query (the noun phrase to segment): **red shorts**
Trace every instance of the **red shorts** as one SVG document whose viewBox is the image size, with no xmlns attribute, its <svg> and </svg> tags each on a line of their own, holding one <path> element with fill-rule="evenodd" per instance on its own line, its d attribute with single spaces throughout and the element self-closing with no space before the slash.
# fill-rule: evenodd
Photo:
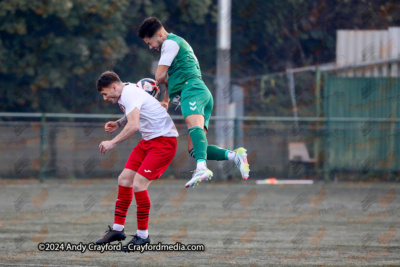
<svg viewBox="0 0 400 267">
<path fill-rule="evenodd" d="M 177 144 L 177 137 L 165 137 L 161 136 L 147 141 L 143 139 L 141 140 L 131 153 L 126 163 L 125 168 L 135 171 L 146 178 L 151 180 L 155 180 L 159 178 L 167 168 L 176 154 Z"/>
</svg>

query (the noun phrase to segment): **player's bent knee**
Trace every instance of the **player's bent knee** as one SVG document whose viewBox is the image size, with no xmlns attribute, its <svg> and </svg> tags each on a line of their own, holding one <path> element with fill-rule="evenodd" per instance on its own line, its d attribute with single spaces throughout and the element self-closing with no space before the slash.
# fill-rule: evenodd
<svg viewBox="0 0 400 267">
<path fill-rule="evenodd" d="M 135 171 L 128 169 L 125 168 L 118 177 L 118 185 L 124 186 L 127 187 L 132 187 L 134 178 L 136 174 L 136 171 Z"/>
<path fill-rule="evenodd" d="M 188 128 L 197 127 L 195 126 L 202 128 L 204 127 L 204 116 L 199 114 L 193 114 L 191 115 L 190 115 L 185 118 L 185 122 Z"/>
<path fill-rule="evenodd" d="M 131 187 L 133 183 L 133 177 L 131 177 L 125 174 L 120 174 L 118 178 L 118 185 L 124 186 L 127 187 Z"/>
<path fill-rule="evenodd" d="M 141 191 L 146 190 L 141 187 L 137 185 L 133 184 L 133 191 L 136 192 L 137 192 Z"/>
<path fill-rule="evenodd" d="M 146 178 L 138 174 L 137 174 L 133 182 L 133 191 L 136 192 L 142 191 L 147 189 L 149 185 L 152 181 L 152 180 Z"/>
<path fill-rule="evenodd" d="M 142 191 L 147 189 L 147 185 L 140 183 L 134 182 L 133 185 L 133 191 L 136 192 Z"/>
</svg>

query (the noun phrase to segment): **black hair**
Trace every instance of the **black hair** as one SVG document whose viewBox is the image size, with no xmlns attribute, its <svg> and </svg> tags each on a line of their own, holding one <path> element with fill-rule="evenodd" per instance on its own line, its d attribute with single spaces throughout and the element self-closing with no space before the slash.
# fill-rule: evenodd
<svg viewBox="0 0 400 267">
<path fill-rule="evenodd" d="M 139 27 L 137 34 L 141 39 L 144 39 L 145 37 L 149 38 L 153 37 L 156 32 L 163 26 L 161 22 L 158 18 L 154 17 L 150 17 L 146 19 L 145 19 Z"/>
<path fill-rule="evenodd" d="M 121 81 L 119 77 L 115 72 L 111 71 L 105 71 L 107 72 L 103 72 L 96 82 L 96 86 L 98 91 L 101 92 L 103 88 L 105 88 L 109 87 L 112 83 L 117 82 L 121 82 Z"/>
</svg>

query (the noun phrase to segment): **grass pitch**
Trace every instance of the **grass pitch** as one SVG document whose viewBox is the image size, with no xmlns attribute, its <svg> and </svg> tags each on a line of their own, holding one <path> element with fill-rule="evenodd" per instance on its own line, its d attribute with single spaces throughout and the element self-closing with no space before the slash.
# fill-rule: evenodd
<svg viewBox="0 0 400 267">
<path fill-rule="evenodd" d="M 149 186 L 149 192 L 152 203 L 150 215 L 149 232 L 152 243 L 161 243 L 205 244 L 206 252 L 157 252 L 133 253 L 107 252 L 102 254 L 97 252 L 39 252 L 36 245 L 41 242 L 56 242 L 87 243 L 98 239 L 113 222 L 114 205 L 117 194 L 117 180 L 92 180 L 48 181 L 42 184 L 36 183 L 16 184 L 8 180 L 1 180 L 0 195 L 0 240 L 0 265 L 12 266 L 243 266 L 285 265 L 290 266 L 400 266 L 399 230 L 400 204 L 399 197 L 400 185 L 395 183 L 317 183 L 313 185 L 293 186 L 278 186 L 256 185 L 253 180 L 237 183 L 202 183 L 194 189 L 184 189 L 185 180 L 160 180 Z M 128 214 L 125 229 L 127 234 L 136 234 L 136 209 L 134 200 Z"/>
</svg>

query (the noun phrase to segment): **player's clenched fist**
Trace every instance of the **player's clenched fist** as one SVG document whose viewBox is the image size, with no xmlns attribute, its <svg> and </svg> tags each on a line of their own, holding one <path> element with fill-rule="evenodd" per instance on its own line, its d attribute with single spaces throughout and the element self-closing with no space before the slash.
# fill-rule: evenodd
<svg viewBox="0 0 400 267">
<path fill-rule="evenodd" d="M 99 146 L 100 152 L 104 154 L 110 150 L 111 150 L 117 145 L 114 142 L 110 141 L 102 141 Z"/>
<path fill-rule="evenodd" d="M 105 132 L 110 133 L 112 133 L 116 131 L 119 127 L 117 123 L 118 122 L 112 121 L 110 121 L 106 123 L 105 126 Z"/>
</svg>

